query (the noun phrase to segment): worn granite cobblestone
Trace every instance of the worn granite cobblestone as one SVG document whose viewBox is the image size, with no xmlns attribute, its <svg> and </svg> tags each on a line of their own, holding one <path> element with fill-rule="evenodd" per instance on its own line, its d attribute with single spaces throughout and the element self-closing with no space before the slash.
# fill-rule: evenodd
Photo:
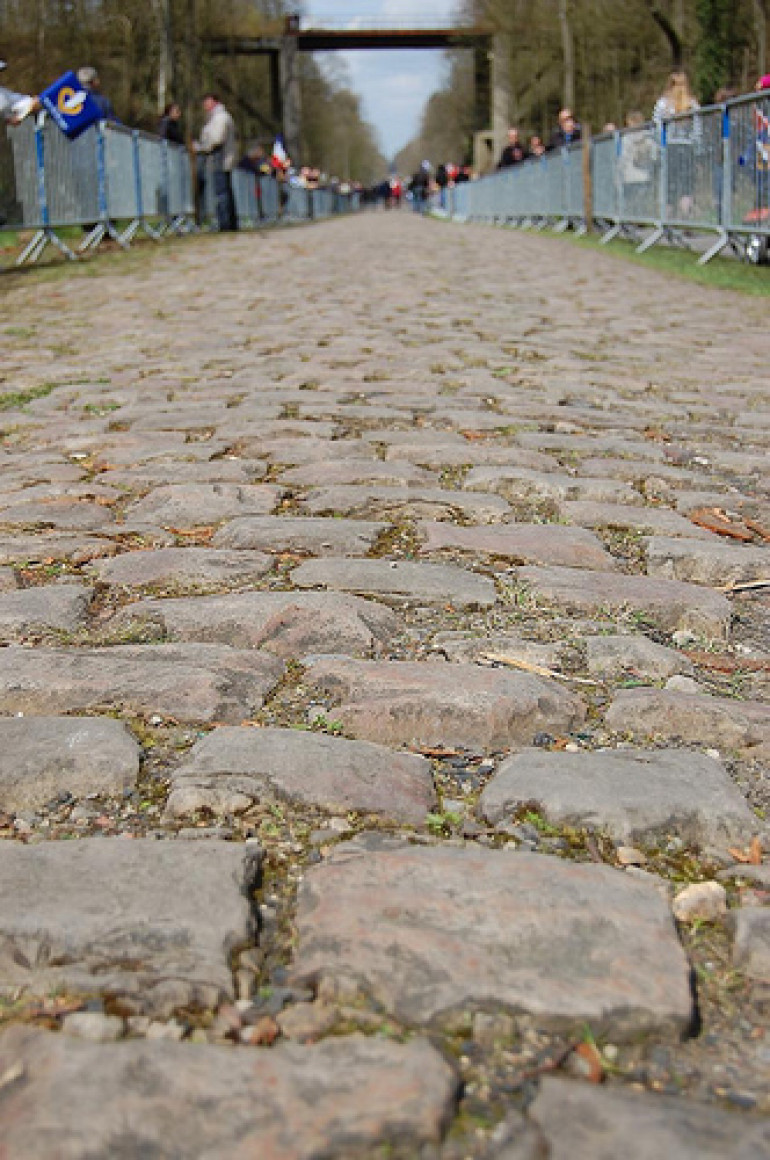
<svg viewBox="0 0 770 1160">
<path fill-rule="evenodd" d="M 620 264 L 562 239 L 438 223 L 406 213 L 371 213 L 297 229 L 185 240 L 89 264 L 100 306 L 96 346 L 89 303 L 69 271 L 9 281 L 1 310 L 0 539 L 0 891 L 0 1155 L 16 1158 L 127 1156 L 493 1160 L 609 1154 L 760 1157 L 770 1148 L 768 905 L 770 782 L 770 508 L 763 474 L 769 443 L 765 304 Z M 675 921 L 669 906 L 688 884 L 720 882 L 727 913 L 713 921 Z M 709 530 L 704 511 L 742 528 L 746 544 Z"/>
</svg>

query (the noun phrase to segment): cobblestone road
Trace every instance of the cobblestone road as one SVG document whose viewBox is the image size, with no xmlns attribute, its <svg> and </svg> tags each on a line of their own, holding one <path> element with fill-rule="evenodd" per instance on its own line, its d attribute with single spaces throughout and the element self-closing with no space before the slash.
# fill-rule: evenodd
<svg viewBox="0 0 770 1160">
<path fill-rule="evenodd" d="M 258 236 L 200 238 L 58 275 L 6 281 L 0 321 L 0 469 L 0 1117 L 4 1160 L 56 1157 L 413 1158 L 770 1157 L 770 844 L 765 818 L 770 805 L 770 540 L 768 352 L 766 303 L 691 286 L 558 240 L 380 213 Z"/>
</svg>

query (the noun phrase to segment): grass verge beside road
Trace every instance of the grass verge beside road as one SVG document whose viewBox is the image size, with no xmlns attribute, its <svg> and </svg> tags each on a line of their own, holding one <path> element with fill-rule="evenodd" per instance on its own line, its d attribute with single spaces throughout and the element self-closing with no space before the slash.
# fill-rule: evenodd
<svg viewBox="0 0 770 1160">
<path fill-rule="evenodd" d="M 599 235 L 595 234 L 578 237 L 573 234 L 560 235 L 568 237 L 573 244 L 605 253 L 619 259 L 674 275 L 700 284 L 756 296 L 770 296 L 770 266 L 755 266 L 743 261 L 717 257 L 705 266 L 697 265 L 700 254 L 669 247 L 654 247 L 643 254 L 636 254 L 636 243 L 618 238 L 604 246 L 600 245 Z"/>
</svg>

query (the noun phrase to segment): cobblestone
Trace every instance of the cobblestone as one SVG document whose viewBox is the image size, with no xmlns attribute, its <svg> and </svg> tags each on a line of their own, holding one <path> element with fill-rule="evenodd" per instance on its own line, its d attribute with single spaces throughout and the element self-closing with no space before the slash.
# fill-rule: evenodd
<svg viewBox="0 0 770 1160">
<path fill-rule="evenodd" d="M 766 310 L 764 301 L 680 283 L 558 239 L 373 213 L 301 228 L 225 238 L 202 236 L 93 263 L 88 291 L 99 299 L 98 344 L 75 270 L 11 279 L 0 315 L 3 392 L 42 396 L 1 412 L 0 650 L 2 927 L 0 939 L 0 1091 L 3 1156 L 238 1155 L 461 1160 L 589 1154 L 764 1155 L 770 1102 L 767 904 L 770 731 Z M 719 877 L 727 913 L 675 924 L 670 898 Z M 746 522 L 753 542 L 742 544 L 703 527 L 703 508 Z M 626 834 L 653 836 L 631 852 Z"/>
</svg>

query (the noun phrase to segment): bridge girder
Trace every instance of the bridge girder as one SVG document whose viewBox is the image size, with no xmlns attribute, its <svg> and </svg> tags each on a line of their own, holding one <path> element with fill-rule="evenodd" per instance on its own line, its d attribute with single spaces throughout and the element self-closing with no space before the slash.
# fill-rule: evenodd
<svg viewBox="0 0 770 1160">
<path fill-rule="evenodd" d="M 502 40 L 490 28 L 480 26 L 424 29 L 351 29 L 347 30 L 291 29 L 281 35 L 268 35 L 257 37 L 224 37 L 208 39 L 205 46 L 211 54 L 233 56 L 266 55 L 271 59 L 271 106 L 278 116 L 289 155 L 296 159 L 299 155 L 301 117 L 299 91 L 298 54 L 304 52 L 392 49 L 441 49 L 466 48 L 474 51 L 474 75 L 476 90 L 476 128 L 481 131 L 491 127 L 495 149 L 502 146 L 507 128 L 508 96 L 502 85 L 503 70 L 497 66 L 504 48 Z"/>
</svg>

